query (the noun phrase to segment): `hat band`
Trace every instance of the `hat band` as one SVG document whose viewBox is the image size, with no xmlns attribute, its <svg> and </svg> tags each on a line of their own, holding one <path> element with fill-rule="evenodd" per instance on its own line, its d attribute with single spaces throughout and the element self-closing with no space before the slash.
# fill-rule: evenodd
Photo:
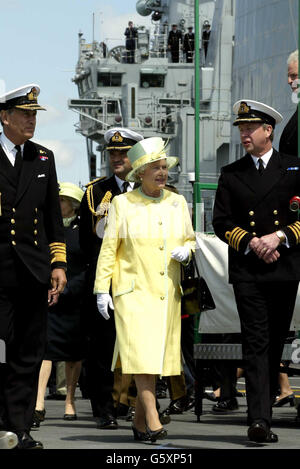
<svg viewBox="0 0 300 469">
<path fill-rule="evenodd" d="M 164 147 L 160 152 L 153 152 L 149 154 L 144 155 L 136 160 L 136 161 L 132 163 L 132 167 L 134 171 L 135 170 L 140 167 L 146 164 L 151 163 L 157 160 L 162 159 L 167 157 L 165 151 Z"/>
</svg>

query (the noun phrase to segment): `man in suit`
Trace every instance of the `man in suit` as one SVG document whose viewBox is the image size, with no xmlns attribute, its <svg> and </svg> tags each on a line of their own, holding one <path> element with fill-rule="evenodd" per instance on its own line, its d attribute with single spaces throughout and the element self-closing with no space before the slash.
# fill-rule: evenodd
<svg viewBox="0 0 300 469">
<path fill-rule="evenodd" d="M 0 137 L 0 257 L 1 261 L 0 278 L 0 338 L 6 342 L 6 363 L 0 365 L 0 430 L 14 432 L 18 438 L 18 449 L 43 449 L 42 443 L 32 439 L 30 432 L 36 398 L 39 371 L 44 352 L 46 339 L 46 322 L 48 306 L 54 303 L 66 284 L 66 249 L 60 209 L 57 180 L 53 152 L 31 141 L 35 131 L 37 110 L 43 110 L 36 100 L 40 90 L 38 85 L 30 84 L 9 92 L 0 98 L 0 115 L 3 131 Z"/>
<path fill-rule="evenodd" d="M 184 34 L 183 49 L 186 55 L 186 62 L 188 63 L 192 63 L 193 61 L 194 49 L 195 37 L 194 39 L 193 27 L 189 27 L 188 29 L 188 33 Z"/>
<path fill-rule="evenodd" d="M 177 24 L 172 24 L 172 29 L 169 33 L 168 38 L 168 47 L 171 52 L 172 62 L 174 63 L 178 63 L 179 61 L 179 52 L 182 41 L 182 32 L 178 30 L 177 29 Z"/>
<path fill-rule="evenodd" d="M 88 265 L 86 298 L 87 324 L 87 332 L 89 348 L 86 364 L 87 382 L 88 391 L 94 416 L 98 421 L 98 429 L 110 429 L 117 428 L 112 395 L 114 378 L 111 368 L 115 339 L 115 328 L 113 311 L 110 312 L 110 319 L 106 321 L 98 312 L 96 297 L 93 293 L 94 282 L 98 257 L 102 242 L 107 211 L 110 203 L 114 196 L 133 189 L 133 184 L 125 181 L 126 176 L 132 168 L 126 153 L 137 141 L 144 139 L 141 135 L 129 129 L 119 127 L 109 129 L 104 136 L 106 143 L 106 149 L 109 153 L 110 166 L 113 173 L 112 177 L 96 179 L 87 185 L 87 189 L 81 203 L 80 214 L 81 220 L 79 236 L 81 248 L 86 255 Z"/>
<path fill-rule="evenodd" d="M 279 144 L 279 152 L 291 155 L 298 156 L 298 107 L 295 112 L 290 119 L 287 124 L 282 133 Z M 287 63 L 288 67 L 288 83 L 292 91 L 298 99 L 296 91 L 298 86 L 298 49 L 289 55 Z"/>
<path fill-rule="evenodd" d="M 300 275 L 300 224 L 296 213 L 290 210 L 290 200 L 300 193 L 300 166 L 298 158 L 279 154 L 272 146 L 273 132 L 276 124 L 282 120 L 282 116 L 272 108 L 256 101 L 243 100 L 237 102 L 233 108 L 237 116 L 234 125 L 239 127 L 241 142 L 247 153 L 244 157 L 222 168 L 216 195 L 213 218 L 213 226 L 218 237 L 229 245 L 228 251 L 229 261 L 229 282 L 233 284 L 234 292 L 241 323 L 243 355 L 244 359 L 248 410 L 248 436 L 251 441 L 262 442 L 275 442 L 279 439 L 271 430 L 271 406 L 277 390 L 279 366 L 285 339 L 288 333 L 294 308 Z"/>
</svg>

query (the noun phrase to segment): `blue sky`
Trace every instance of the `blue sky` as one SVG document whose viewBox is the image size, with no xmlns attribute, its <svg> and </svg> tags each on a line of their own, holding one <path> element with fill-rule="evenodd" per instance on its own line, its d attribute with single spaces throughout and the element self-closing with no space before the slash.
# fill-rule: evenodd
<svg viewBox="0 0 300 469">
<path fill-rule="evenodd" d="M 146 24 L 150 19 L 139 17 L 135 10 L 136 0 L 97 0 L 25 0 L 0 0 L 0 94 L 28 83 L 37 83 L 41 89 L 39 102 L 47 108 L 47 112 L 39 111 L 36 132 L 33 140 L 43 144 L 54 151 L 59 180 L 85 184 L 89 181 L 85 138 L 79 134 L 76 134 L 74 125 L 78 120 L 78 115 L 69 109 L 67 105 L 68 98 L 78 98 L 77 88 L 71 80 L 73 76 L 78 58 L 78 32 L 81 31 L 87 42 L 92 42 L 93 26 L 93 13 L 94 15 L 94 38 L 98 41 L 109 39 L 112 46 L 124 43 L 124 31 L 129 19 L 133 20 L 135 24 Z"/>
</svg>

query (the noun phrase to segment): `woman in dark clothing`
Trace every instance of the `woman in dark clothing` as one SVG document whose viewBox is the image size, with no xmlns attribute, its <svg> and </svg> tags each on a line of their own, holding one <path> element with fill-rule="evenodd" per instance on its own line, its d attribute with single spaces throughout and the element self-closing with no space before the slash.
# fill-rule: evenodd
<svg viewBox="0 0 300 469">
<path fill-rule="evenodd" d="M 42 421 L 45 413 L 44 400 L 46 389 L 52 366 L 52 362 L 65 361 L 66 365 L 66 380 L 67 390 L 64 419 L 73 420 L 77 419 L 74 401 L 76 387 L 81 371 L 81 365 L 84 354 L 84 343 L 82 329 L 82 302 L 85 279 L 85 273 L 86 267 L 83 254 L 79 246 L 79 224 L 78 209 L 84 192 L 78 187 L 71 183 L 61 183 L 59 195 L 64 226 L 67 249 L 67 284 L 64 293 L 60 295 L 57 303 L 49 309 L 48 322 L 48 342 L 44 360 L 41 367 L 35 417 L 35 426 L 39 426 L 38 421 Z"/>
</svg>

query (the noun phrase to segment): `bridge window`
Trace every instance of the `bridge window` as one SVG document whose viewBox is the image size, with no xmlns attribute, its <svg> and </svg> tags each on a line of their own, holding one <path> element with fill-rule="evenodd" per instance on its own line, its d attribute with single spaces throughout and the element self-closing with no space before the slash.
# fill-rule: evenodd
<svg viewBox="0 0 300 469">
<path fill-rule="evenodd" d="M 164 87 L 165 75 L 163 74 L 149 74 L 141 73 L 140 78 L 140 85 L 142 88 L 157 87 Z"/>
<path fill-rule="evenodd" d="M 118 73 L 104 73 L 98 72 L 98 79 L 97 77 L 98 86 L 105 87 L 116 87 L 121 86 L 122 78 L 122 74 Z"/>
</svg>

